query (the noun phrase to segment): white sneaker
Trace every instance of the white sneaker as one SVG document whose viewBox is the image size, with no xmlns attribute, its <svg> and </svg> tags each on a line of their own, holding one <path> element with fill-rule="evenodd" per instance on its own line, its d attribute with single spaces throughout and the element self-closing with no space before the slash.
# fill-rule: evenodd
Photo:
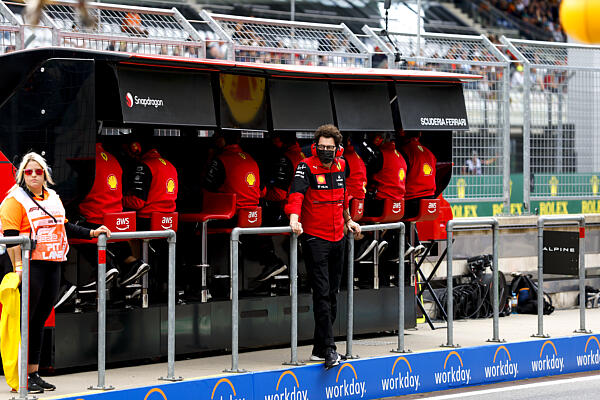
<svg viewBox="0 0 600 400">
<path fill-rule="evenodd" d="M 415 251 L 415 247 L 409 245 L 404 254 L 405 258 L 409 256 L 411 256 L 409 255 Z"/>
</svg>

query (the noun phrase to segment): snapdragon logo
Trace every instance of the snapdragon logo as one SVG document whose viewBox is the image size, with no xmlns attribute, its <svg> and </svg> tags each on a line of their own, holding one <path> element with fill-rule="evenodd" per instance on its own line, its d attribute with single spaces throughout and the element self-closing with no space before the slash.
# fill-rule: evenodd
<svg viewBox="0 0 600 400">
<path fill-rule="evenodd" d="M 550 339 L 544 342 L 541 348 L 539 356 L 540 360 L 532 360 L 531 365 L 532 372 L 557 371 L 562 372 L 564 368 L 564 357 L 558 357 L 556 348 L 554 344 Z M 553 351 L 548 350 L 544 358 L 543 357 L 544 350 L 548 344 L 551 346 L 547 347 Z M 552 353 L 549 357 L 548 353 Z"/>
<path fill-rule="evenodd" d="M 584 350 L 584 354 L 576 356 L 577 365 L 580 367 L 585 366 L 595 366 L 600 364 L 600 343 L 598 339 L 594 336 L 590 336 L 587 341 Z M 589 346 L 592 340 L 596 342 L 596 346 Z M 596 347 L 595 352 L 591 347 Z M 588 354 L 588 346 L 590 348 Z"/>
<path fill-rule="evenodd" d="M 131 108 L 135 105 L 140 105 L 144 107 L 148 107 L 148 106 L 156 108 L 163 107 L 165 102 L 161 99 L 154 99 L 149 97 L 143 98 L 133 95 L 129 92 L 127 92 L 125 97 L 127 106 Z"/>
<path fill-rule="evenodd" d="M 274 393 L 265 395 L 263 400 L 308 400 L 308 390 L 301 390 L 300 387 L 299 382 L 295 374 L 292 371 L 288 370 L 282 373 L 279 378 L 276 385 Z M 283 382 L 282 381 L 286 375 L 290 377 Z M 291 388 L 289 387 L 289 383 L 292 383 Z"/>
<path fill-rule="evenodd" d="M 245 397 L 239 397 L 233 384 L 228 378 L 223 378 L 216 382 L 211 395 L 211 400 L 245 400 Z"/>
<path fill-rule="evenodd" d="M 420 386 L 420 375 L 413 373 L 411 365 L 406 357 L 400 356 L 394 362 L 391 372 L 391 377 L 382 378 L 381 383 L 383 392 L 394 391 L 399 391 L 403 392 L 412 391 L 417 392 Z"/>
<path fill-rule="evenodd" d="M 339 370 L 336 377 L 336 385 L 325 386 L 325 394 L 327 399 L 344 398 L 344 399 L 353 396 L 358 396 L 362 399 L 366 393 L 366 382 L 358 380 L 356 371 L 350 363 L 344 363 Z M 353 373 L 350 381 L 343 377 L 340 381 L 340 375 L 344 369 L 349 368 Z"/>
<path fill-rule="evenodd" d="M 435 372 L 434 375 L 436 385 L 440 385 L 451 384 L 455 385 L 458 384 L 469 384 L 471 380 L 471 368 L 464 368 L 463 362 L 459 354 L 455 351 L 450 351 L 447 356 L 444 363 L 444 370 L 440 372 Z M 449 359 L 453 356 L 458 359 L 459 363 L 458 365 L 452 365 L 447 370 Z M 456 364 L 456 362 L 452 363 Z"/>
<path fill-rule="evenodd" d="M 510 353 L 504 345 L 502 345 L 497 348 L 492 361 L 492 365 L 484 366 L 484 374 L 486 379 L 509 377 L 516 378 L 518 373 L 518 362 L 512 362 Z"/>
</svg>

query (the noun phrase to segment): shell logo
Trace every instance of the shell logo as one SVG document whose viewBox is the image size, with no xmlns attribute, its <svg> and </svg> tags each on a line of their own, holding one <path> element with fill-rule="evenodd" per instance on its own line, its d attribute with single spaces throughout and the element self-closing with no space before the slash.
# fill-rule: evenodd
<svg viewBox="0 0 600 400">
<path fill-rule="evenodd" d="M 326 184 L 326 180 L 324 175 L 317 175 L 316 177 L 317 183 L 322 185 L 325 184 Z"/>
<path fill-rule="evenodd" d="M 400 183 L 401 182 L 403 182 L 405 180 L 406 174 L 404 169 L 400 169 L 399 174 Z"/>
<path fill-rule="evenodd" d="M 256 181 L 256 177 L 253 172 L 249 172 L 246 176 L 246 183 L 251 187 L 253 187 L 255 185 Z"/>
<path fill-rule="evenodd" d="M 108 161 L 108 157 L 106 153 L 102 152 L 100 154 L 102 159 L 106 162 Z"/>
<path fill-rule="evenodd" d="M 167 165 L 166 161 L 162 158 L 157 159 L 165 166 Z"/>
<path fill-rule="evenodd" d="M 133 106 L 133 97 L 131 93 L 127 92 L 126 95 L 126 103 L 129 108 L 132 108 Z"/>
<path fill-rule="evenodd" d="M 110 189 L 112 190 L 116 190 L 118 186 L 118 182 L 117 178 L 114 174 L 110 174 L 107 179 L 107 183 Z"/>
<path fill-rule="evenodd" d="M 175 187 L 175 183 L 174 179 L 170 178 L 167 181 L 166 185 L 167 193 L 171 194 L 174 193 Z"/>
<path fill-rule="evenodd" d="M 423 166 L 423 172 L 425 176 L 430 176 L 432 173 L 432 167 L 427 163 L 426 162 Z"/>
</svg>

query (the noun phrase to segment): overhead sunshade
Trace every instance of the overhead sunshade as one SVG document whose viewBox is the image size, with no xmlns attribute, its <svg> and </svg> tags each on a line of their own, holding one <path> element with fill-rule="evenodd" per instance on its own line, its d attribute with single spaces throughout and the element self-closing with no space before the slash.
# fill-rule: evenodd
<svg viewBox="0 0 600 400">
<path fill-rule="evenodd" d="M 440 130 L 469 130 L 462 85 L 458 84 L 396 84 L 397 101 L 403 130 L 409 130 L 433 131 Z"/>
<path fill-rule="evenodd" d="M 386 83 L 370 83 L 366 84 L 348 83 L 336 83 L 332 83 L 335 107 L 338 123 L 338 128 L 343 131 L 393 131 L 394 127 L 389 98 L 388 88 Z"/>
<path fill-rule="evenodd" d="M 117 72 L 123 122 L 128 123 L 139 123 L 215 127 L 216 122 L 210 75 L 201 73 L 151 71 L 140 69 L 118 67 Z"/>
<path fill-rule="evenodd" d="M 330 94 L 328 84 L 324 81 L 271 79 L 269 83 L 271 110 L 274 130 L 285 131 L 314 131 L 318 126 L 329 123 L 333 123 L 333 116 L 331 105 Z"/>
<path fill-rule="evenodd" d="M 220 101 L 220 106 L 221 126 L 225 129 L 235 129 L 267 131 L 266 104 L 266 78 L 222 73 L 219 75 L 221 92 Z"/>
</svg>

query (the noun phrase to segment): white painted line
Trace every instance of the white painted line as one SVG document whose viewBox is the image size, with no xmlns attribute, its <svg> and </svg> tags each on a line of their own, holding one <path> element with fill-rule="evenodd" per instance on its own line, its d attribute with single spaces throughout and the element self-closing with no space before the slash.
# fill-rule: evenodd
<svg viewBox="0 0 600 400">
<path fill-rule="evenodd" d="M 526 384 L 510 386 L 505 387 L 472 391 L 432 397 L 426 397 L 430 400 L 438 400 L 461 399 L 469 397 L 515 390 L 521 390 L 531 388 L 550 386 L 559 385 L 567 383 L 581 382 L 584 381 L 600 380 L 600 375 L 589 376 L 572 378 L 548 381 Z M 496 382 L 499 383 L 506 383 L 506 381 L 502 382 Z M 517 383 L 520 381 L 515 381 L 513 382 Z"/>
</svg>

